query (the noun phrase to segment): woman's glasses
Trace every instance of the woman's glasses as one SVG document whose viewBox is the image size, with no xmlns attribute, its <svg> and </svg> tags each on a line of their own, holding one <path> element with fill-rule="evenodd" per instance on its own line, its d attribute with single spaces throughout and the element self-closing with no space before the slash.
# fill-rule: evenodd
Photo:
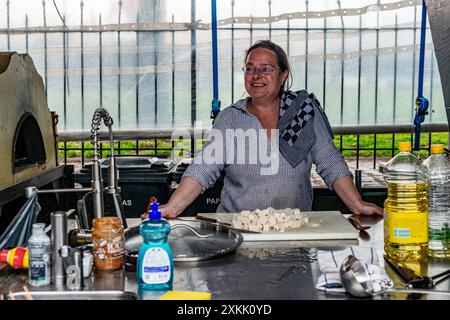
<svg viewBox="0 0 450 320">
<path fill-rule="evenodd" d="M 260 68 L 259 68 L 252 66 L 245 66 L 241 68 L 244 73 L 253 74 L 260 73 L 265 74 L 269 74 L 273 72 L 275 70 L 279 70 L 279 68 L 275 68 L 271 66 L 264 66 Z"/>
</svg>

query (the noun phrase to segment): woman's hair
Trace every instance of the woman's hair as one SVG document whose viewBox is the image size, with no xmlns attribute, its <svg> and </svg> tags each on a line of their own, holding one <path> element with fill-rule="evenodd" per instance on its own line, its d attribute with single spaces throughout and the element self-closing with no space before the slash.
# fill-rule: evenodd
<svg viewBox="0 0 450 320">
<path fill-rule="evenodd" d="M 258 48 L 264 48 L 273 51 L 276 55 L 278 67 L 279 67 L 281 72 L 288 71 L 288 75 L 286 79 L 280 88 L 279 96 L 280 95 L 287 90 L 290 89 L 292 82 L 291 70 L 289 62 L 286 54 L 284 50 L 278 45 L 269 40 L 259 40 L 253 44 L 246 52 L 245 58 L 244 62 L 246 62 L 249 54 L 254 50 Z"/>
</svg>

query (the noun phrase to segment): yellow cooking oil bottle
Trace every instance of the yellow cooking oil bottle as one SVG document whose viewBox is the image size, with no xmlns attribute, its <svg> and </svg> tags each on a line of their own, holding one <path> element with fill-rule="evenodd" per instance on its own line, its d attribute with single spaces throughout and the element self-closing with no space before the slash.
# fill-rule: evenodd
<svg viewBox="0 0 450 320">
<path fill-rule="evenodd" d="M 427 193 L 428 185 L 426 181 L 424 170 L 419 159 L 414 156 L 411 152 L 411 142 L 399 142 L 398 147 L 399 153 L 387 163 L 384 169 L 384 179 L 388 186 L 387 197 L 384 203 L 384 247 L 387 258 L 394 263 L 401 264 L 408 261 L 423 260 L 427 259 L 428 239 L 428 202 Z"/>
</svg>

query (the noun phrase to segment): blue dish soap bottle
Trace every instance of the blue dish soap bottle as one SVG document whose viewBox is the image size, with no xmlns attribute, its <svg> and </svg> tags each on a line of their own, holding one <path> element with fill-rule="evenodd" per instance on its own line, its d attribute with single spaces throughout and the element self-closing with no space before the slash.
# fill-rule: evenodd
<svg viewBox="0 0 450 320">
<path fill-rule="evenodd" d="M 168 236 L 171 230 L 171 226 L 166 220 L 161 218 L 161 213 L 158 209 L 158 203 L 153 201 L 149 215 L 149 219 L 142 222 L 140 226 L 140 233 L 143 238 L 143 243 L 139 251 L 137 265 L 137 280 L 139 288 L 145 290 L 171 290 L 173 285 L 173 255 L 168 242 Z"/>
</svg>

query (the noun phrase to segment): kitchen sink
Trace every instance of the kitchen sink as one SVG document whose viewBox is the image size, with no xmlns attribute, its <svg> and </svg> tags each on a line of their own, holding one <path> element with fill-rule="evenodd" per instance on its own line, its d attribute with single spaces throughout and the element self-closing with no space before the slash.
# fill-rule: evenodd
<svg viewBox="0 0 450 320">
<path fill-rule="evenodd" d="M 20 291 L 8 294 L 4 297 L 8 300 L 136 300 L 137 296 L 135 293 L 116 290 L 117 291 Z"/>
</svg>

